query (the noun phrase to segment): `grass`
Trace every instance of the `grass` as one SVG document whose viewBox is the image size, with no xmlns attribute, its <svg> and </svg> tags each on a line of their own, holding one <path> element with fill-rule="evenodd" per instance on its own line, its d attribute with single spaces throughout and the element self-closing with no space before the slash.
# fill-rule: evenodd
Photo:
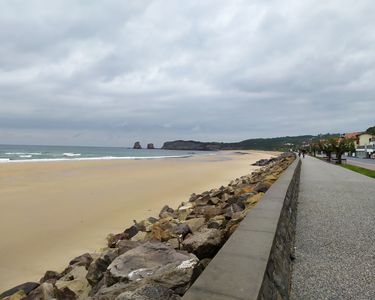
<svg viewBox="0 0 375 300">
<path fill-rule="evenodd" d="M 337 165 L 342 167 L 350 170 L 364 175 L 375 179 L 375 170 L 371 170 L 364 168 L 348 164 L 341 164 Z M 321 160 L 326 162 L 328 161 L 324 158 L 318 157 L 314 157 Z"/>
<path fill-rule="evenodd" d="M 356 172 L 367 176 L 375 179 L 375 170 L 371 170 L 364 168 L 348 164 L 341 164 L 340 166 L 342 167 Z"/>
</svg>

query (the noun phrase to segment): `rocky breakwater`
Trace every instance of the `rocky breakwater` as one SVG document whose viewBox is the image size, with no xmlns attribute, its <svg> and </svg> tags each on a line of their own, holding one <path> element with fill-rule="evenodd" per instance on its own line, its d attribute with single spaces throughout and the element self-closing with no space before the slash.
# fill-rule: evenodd
<svg viewBox="0 0 375 300">
<path fill-rule="evenodd" d="M 187 290 L 234 231 L 250 209 L 257 203 L 272 184 L 294 159 L 293 154 L 284 154 L 276 158 L 262 163 L 263 167 L 249 175 L 243 176 L 232 181 L 227 186 L 197 194 L 192 194 L 189 200 L 182 203 L 176 210 L 164 205 L 157 218 L 151 217 L 141 221 L 134 221 L 134 225 L 117 234 L 109 234 L 107 247 L 99 253 L 85 253 L 70 261 L 63 272 L 47 271 L 39 283 L 25 283 L 1 294 L 0 299 L 14 300 L 19 299 L 90 299 L 94 300 L 115 299 L 179 299 Z"/>
</svg>

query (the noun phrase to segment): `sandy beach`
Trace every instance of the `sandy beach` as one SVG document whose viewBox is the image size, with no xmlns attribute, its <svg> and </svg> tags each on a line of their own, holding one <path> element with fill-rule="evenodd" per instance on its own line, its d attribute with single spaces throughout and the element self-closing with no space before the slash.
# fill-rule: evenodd
<svg viewBox="0 0 375 300">
<path fill-rule="evenodd" d="M 0 292 L 26 281 L 38 281 L 46 270 L 60 271 L 72 258 L 85 252 L 92 252 L 105 246 L 105 238 L 109 232 L 120 232 L 132 223 L 133 219 L 140 220 L 150 216 L 156 216 L 165 204 L 175 208 L 183 201 L 187 201 L 191 193 L 197 193 L 226 184 L 232 179 L 249 173 L 258 168 L 249 166 L 258 159 L 272 157 L 270 152 L 253 151 L 242 154 L 232 151 L 225 151 L 212 156 L 147 160 L 70 161 L 58 162 L 36 162 L 0 164 Z"/>
</svg>

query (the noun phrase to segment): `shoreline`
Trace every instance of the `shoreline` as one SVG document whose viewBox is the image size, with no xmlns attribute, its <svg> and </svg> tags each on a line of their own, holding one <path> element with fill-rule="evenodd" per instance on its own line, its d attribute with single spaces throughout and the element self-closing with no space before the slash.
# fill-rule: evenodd
<svg viewBox="0 0 375 300">
<path fill-rule="evenodd" d="M 157 159 L 180 158 L 185 158 L 199 156 L 203 156 L 214 155 L 216 154 L 199 155 L 195 155 L 191 154 L 193 155 L 170 156 L 156 156 L 150 157 L 152 156 L 136 157 L 116 157 L 112 156 L 104 157 L 93 157 L 71 158 L 57 158 L 53 159 L 49 158 L 43 159 L 15 160 L 5 159 L 0 159 L 0 165 L 4 163 L 4 164 L 11 163 L 32 163 L 55 162 L 84 161 L 94 161 L 121 160 L 148 160 Z"/>
<path fill-rule="evenodd" d="M 71 160 L 46 164 L 2 164 L 1 168 L 7 170 L 0 175 L 0 210 L 1 218 L 0 235 L 3 241 L 0 251 L 0 291 L 22 282 L 29 281 L 38 281 L 46 270 L 61 270 L 68 260 L 86 251 L 95 252 L 105 247 L 105 237 L 111 232 L 118 232 L 131 225 L 133 219 L 140 220 L 153 215 L 157 215 L 163 205 L 174 207 L 187 200 L 192 192 L 199 192 L 227 184 L 233 179 L 249 173 L 259 168 L 249 165 L 262 158 L 271 158 L 270 152 L 252 151 L 245 155 L 229 151 L 220 151 L 217 155 L 188 157 L 184 159 L 126 160 L 79 161 Z"/>
</svg>

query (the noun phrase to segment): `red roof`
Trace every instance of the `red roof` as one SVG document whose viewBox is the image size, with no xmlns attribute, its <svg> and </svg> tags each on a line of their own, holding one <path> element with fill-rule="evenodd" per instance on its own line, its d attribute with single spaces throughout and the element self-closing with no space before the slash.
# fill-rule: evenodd
<svg viewBox="0 0 375 300">
<path fill-rule="evenodd" d="M 359 135 L 363 133 L 364 132 L 349 132 L 351 133 L 346 133 L 344 134 L 344 138 L 354 139 Z"/>
</svg>

